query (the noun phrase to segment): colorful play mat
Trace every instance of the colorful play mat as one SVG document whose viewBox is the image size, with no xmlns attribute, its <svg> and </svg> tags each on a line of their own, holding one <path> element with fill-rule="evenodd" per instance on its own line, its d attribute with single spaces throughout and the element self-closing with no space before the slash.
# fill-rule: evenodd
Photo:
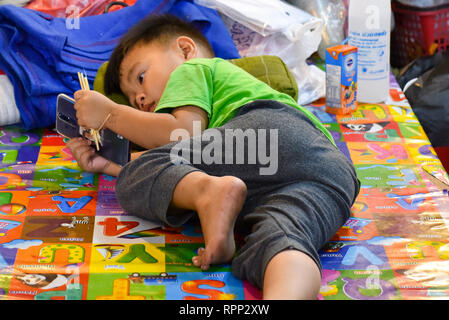
<svg viewBox="0 0 449 320">
<path fill-rule="evenodd" d="M 67 148 L 62 137 L 50 129 L 25 131 L 15 126 L 7 126 L 0 129 L 0 299 L 10 300 L 21 299 L 34 300 L 61 299 L 73 300 L 136 299 L 145 300 L 226 299 L 231 300 L 260 299 L 260 292 L 249 284 L 234 277 L 230 272 L 230 265 L 214 266 L 205 273 L 192 265 L 191 259 L 204 241 L 197 223 L 193 222 L 181 228 L 171 228 L 151 223 L 128 214 L 118 205 L 114 191 L 115 179 L 110 176 L 87 173 L 80 170 Z M 352 209 L 352 216 L 337 233 L 319 252 L 323 267 L 321 291 L 317 299 L 440 299 L 449 297 L 449 232 L 448 225 L 449 199 L 447 190 L 449 179 L 426 135 L 393 77 L 389 100 L 385 105 L 361 104 L 358 110 L 347 116 L 336 116 L 325 112 L 324 104 L 317 103 L 307 106 L 331 131 L 339 147 L 354 164 L 362 186 L 360 194 Z"/>
</svg>

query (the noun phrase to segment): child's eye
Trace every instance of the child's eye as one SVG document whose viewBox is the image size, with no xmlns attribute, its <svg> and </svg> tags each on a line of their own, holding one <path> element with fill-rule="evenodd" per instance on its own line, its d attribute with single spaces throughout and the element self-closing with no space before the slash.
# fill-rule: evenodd
<svg viewBox="0 0 449 320">
<path fill-rule="evenodd" d="M 139 84 L 142 84 L 143 83 L 143 79 L 145 74 L 144 72 L 142 73 L 138 76 L 138 80 Z"/>
</svg>

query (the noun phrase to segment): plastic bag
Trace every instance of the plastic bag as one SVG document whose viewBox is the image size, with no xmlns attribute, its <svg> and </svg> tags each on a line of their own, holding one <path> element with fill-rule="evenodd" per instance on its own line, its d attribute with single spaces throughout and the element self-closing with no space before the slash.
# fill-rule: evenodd
<svg viewBox="0 0 449 320">
<path fill-rule="evenodd" d="M 404 75 L 412 78 L 408 83 L 404 89 L 404 93 L 407 98 L 429 139 L 433 147 L 449 146 L 449 51 L 444 54 L 439 53 L 435 56 L 433 61 L 429 60 L 423 60 L 423 68 L 428 70 L 424 72 L 414 80 L 412 77 L 417 74 L 412 65 L 416 66 L 421 63 L 414 63 L 407 69 L 411 70 L 409 74 L 404 73 Z M 434 63 L 434 67 L 428 68 L 430 63 Z M 405 78 L 403 82 L 407 81 Z"/>
<path fill-rule="evenodd" d="M 239 52 L 242 57 L 262 55 L 277 55 L 282 59 L 292 72 L 297 82 L 299 94 L 298 103 L 307 104 L 325 95 L 325 73 L 314 65 L 307 65 L 306 59 L 316 52 L 320 43 L 323 26 L 322 20 L 311 15 L 296 7 L 278 0 L 193 0 L 197 4 L 217 10 L 221 14 L 222 18 L 231 34 Z"/>
<path fill-rule="evenodd" d="M 328 47 L 330 47 L 341 44 L 345 38 L 345 24 L 347 17 L 347 9 L 343 0 L 288 0 L 286 1 L 309 13 L 316 17 L 323 19 L 324 26 L 322 34 L 322 40 L 319 45 L 318 52 L 320 56 L 324 61 L 325 57 L 325 52 Z"/>
<path fill-rule="evenodd" d="M 422 75 L 429 70 L 435 67 L 436 64 L 441 58 L 442 53 L 438 52 L 435 54 L 421 57 L 416 59 L 400 70 L 400 72 L 397 77 L 397 81 L 404 93 L 418 78 L 418 77 Z"/>
<path fill-rule="evenodd" d="M 20 115 L 19 111 L 15 102 L 14 94 L 14 90 L 12 84 L 6 75 L 5 75 L 0 72 L 0 126 L 6 125 L 13 124 L 20 122 Z"/>
</svg>

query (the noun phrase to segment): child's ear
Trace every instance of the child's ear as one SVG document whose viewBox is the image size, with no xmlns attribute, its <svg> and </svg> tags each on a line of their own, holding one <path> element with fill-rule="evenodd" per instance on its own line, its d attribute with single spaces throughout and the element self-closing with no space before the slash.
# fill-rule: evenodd
<svg viewBox="0 0 449 320">
<path fill-rule="evenodd" d="M 197 47 L 194 41 L 194 40 L 189 37 L 185 36 L 181 36 L 176 39 L 176 44 L 180 52 L 183 56 L 185 60 L 189 60 L 196 57 L 197 53 Z"/>
</svg>

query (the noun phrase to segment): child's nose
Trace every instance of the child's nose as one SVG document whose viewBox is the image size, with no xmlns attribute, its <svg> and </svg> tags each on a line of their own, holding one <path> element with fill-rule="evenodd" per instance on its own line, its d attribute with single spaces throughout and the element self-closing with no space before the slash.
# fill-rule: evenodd
<svg viewBox="0 0 449 320">
<path fill-rule="evenodd" d="M 145 104 L 145 96 L 142 92 L 142 94 L 138 94 L 136 97 L 136 105 L 140 108 L 138 109 L 142 109 Z"/>
</svg>

